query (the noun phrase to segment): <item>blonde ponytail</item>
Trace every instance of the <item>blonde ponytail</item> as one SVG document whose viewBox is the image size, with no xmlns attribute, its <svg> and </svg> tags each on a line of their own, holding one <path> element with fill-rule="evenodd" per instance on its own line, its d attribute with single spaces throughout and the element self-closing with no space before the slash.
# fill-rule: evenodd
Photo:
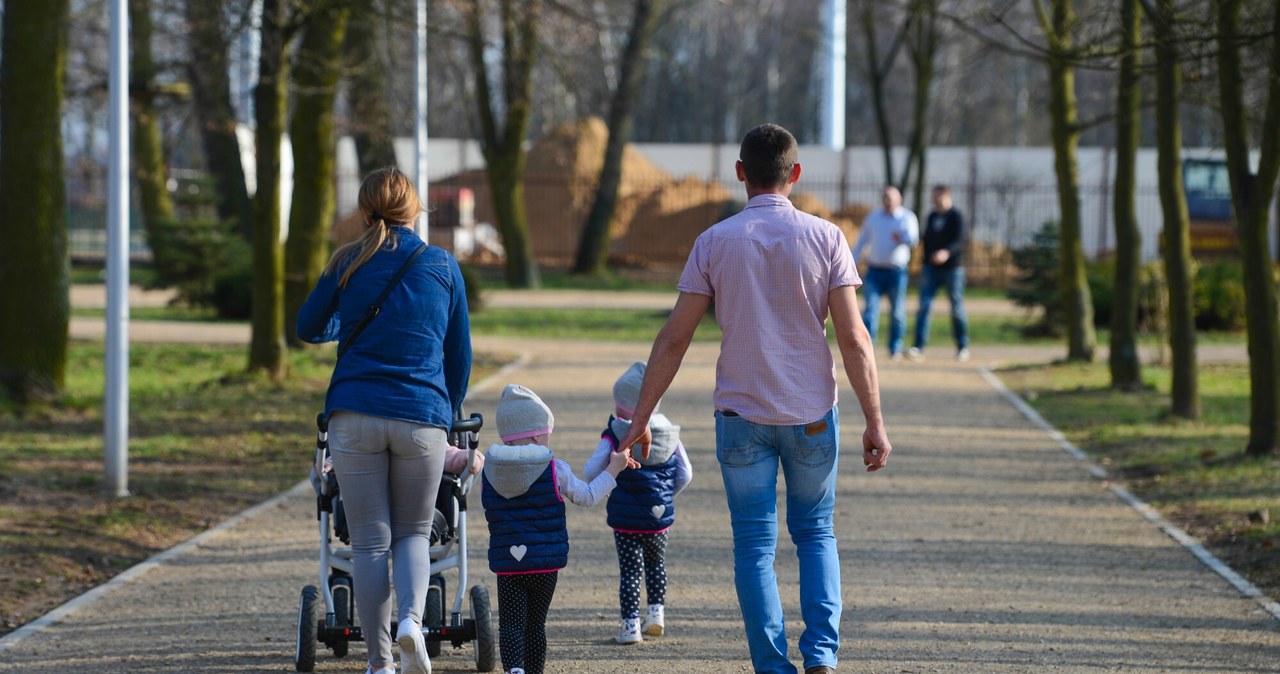
<svg viewBox="0 0 1280 674">
<path fill-rule="evenodd" d="M 384 247 L 388 250 L 394 250 L 397 242 L 388 229 L 392 226 L 403 226 L 415 221 L 425 209 L 412 183 L 403 172 L 393 166 L 375 171 L 368 175 L 362 184 L 358 198 L 358 207 L 367 223 L 366 229 L 358 239 L 339 248 L 332 256 L 323 273 L 327 275 L 334 272 L 345 263 L 346 267 L 339 281 L 339 287 L 345 287 L 352 274 Z"/>
</svg>

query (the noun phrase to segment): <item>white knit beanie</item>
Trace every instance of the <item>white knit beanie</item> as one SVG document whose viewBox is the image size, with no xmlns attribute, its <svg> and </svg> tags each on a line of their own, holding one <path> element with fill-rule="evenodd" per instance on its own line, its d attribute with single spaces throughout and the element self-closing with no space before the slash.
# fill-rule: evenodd
<svg viewBox="0 0 1280 674">
<path fill-rule="evenodd" d="M 496 410 L 496 423 L 499 437 L 505 443 L 551 433 L 554 426 L 554 418 L 550 409 L 534 392 L 524 386 L 512 384 L 505 387 Z"/>
<path fill-rule="evenodd" d="M 615 383 L 613 389 L 614 402 L 619 409 L 630 417 L 634 415 L 639 400 L 640 392 L 646 369 L 646 363 L 642 361 L 637 361 L 630 366 L 619 378 Z M 659 405 L 655 404 L 653 412 L 657 412 Z"/>
</svg>

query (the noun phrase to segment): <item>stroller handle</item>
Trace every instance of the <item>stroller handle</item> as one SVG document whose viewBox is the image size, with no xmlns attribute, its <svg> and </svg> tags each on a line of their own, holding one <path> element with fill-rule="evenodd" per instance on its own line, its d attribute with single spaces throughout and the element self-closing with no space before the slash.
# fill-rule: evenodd
<svg viewBox="0 0 1280 674">
<path fill-rule="evenodd" d="M 469 418 L 463 419 L 456 419 L 451 423 L 450 432 L 453 434 L 470 433 L 478 432 L 483 426 L 483 418 L 480 413 L 472 412 Z"/>
<path fill-rule="evenodd" d="M 454 441 L 456 446 L 468 450 L 468 459 L 462 474 L 463 480 L 460 486 L 464 495 L 468 493 L 475 476 L 471 472 L 479 444 L 478 433 L 483 425 L 483 416 L 479 413 L 472 412 L 468 418 L 458 418 L 453 421 L 450 430 L 450 434 Z"/>
</svg>

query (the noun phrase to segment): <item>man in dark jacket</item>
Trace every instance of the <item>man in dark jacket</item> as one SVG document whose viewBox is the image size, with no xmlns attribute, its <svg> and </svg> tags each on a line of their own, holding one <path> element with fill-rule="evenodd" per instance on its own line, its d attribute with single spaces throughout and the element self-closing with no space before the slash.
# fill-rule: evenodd
<svg viewBox="0 0 1280 674">
<path fill-rule="evenodd" d="M 956 345 L 956 359 L 963 362 L 969 359 L 968 340 L 968 323 L 963 301 L 965 278 L 962 258 L 966 239 L 965 225 L 961 213 L 953 207 L 950 188 L 945 185 L 936 185 L 931 192 L 935 208 L 927 217 L 922 237 L 924 255 L 923 276 L 920 292 L 920 303 L 915 329 L 915 342 L 906 355 L 913 360 L 922 360 L 929 332 L 929 315 L 934 296 L 940 287 L 946 287 L 951 309 L 952 330 Z"/>
</svg>

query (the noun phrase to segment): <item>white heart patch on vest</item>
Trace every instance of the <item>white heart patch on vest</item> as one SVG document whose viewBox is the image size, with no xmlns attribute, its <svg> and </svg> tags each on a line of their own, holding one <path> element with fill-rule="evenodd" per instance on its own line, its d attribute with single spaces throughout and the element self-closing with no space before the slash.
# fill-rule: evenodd
<svg viewBox="0 0 1280 674">
<path fill-rule="evenodd" d="M 656 505 L 651 508 L 652 515 L 656 518 L 661 518 L 665 514 L 666 510 L 666 505 Z"/>
<path fill-rule="evenodd" d="M 527 546 L 523 545 L 515 545 L 510 547 L 510 552 L 516 561 L 521 561 L 527 552 Z"/>
</svg>

